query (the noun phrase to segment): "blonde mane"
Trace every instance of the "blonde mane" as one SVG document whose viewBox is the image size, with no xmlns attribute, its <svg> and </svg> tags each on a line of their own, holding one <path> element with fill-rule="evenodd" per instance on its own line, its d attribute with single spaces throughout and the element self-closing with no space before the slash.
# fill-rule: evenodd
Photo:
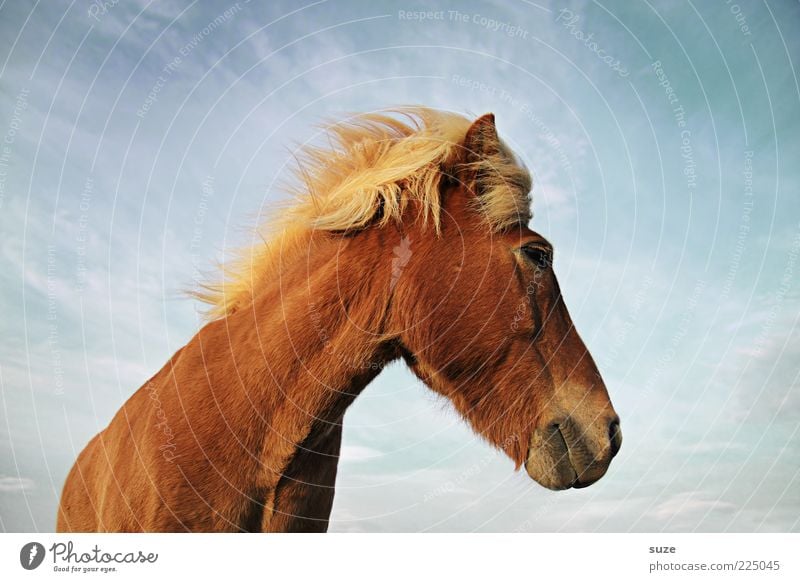
<svg viewBox="0 0 800 582">
<path fill-rule="evenodd" d="M 222 266 L 222 281 L 203 285 L 191 294 L 211 306 L 208 314 L 210 318 L 224 317 L 251 302 L 257 283 L 274 270 L 276 261 L 290 250 L 303 247 L 314 230 L 338 232 L 357 231 L 372 225 L 381 227 L 391 222 L 400 222 L 409 203 L 413 202 L 425 224 L 432 224 L 436 234 L 440 229 L 441 196 L 440 185 L 444 171 L 469 167 L 482 183 L 478 208 L 493 231 L 501 230 L 513 224 L 526 223 L 530 218 L 530 175 L 506 145 L 500 142 L 495 152 L 465 163 L 463 141 L 472 122 L 461 115 L 422 107 L 405 107 L 358 115 L 326 126 L 327 147 L 307 145 L 300 149 L 293 172 L 295 180 L 285 188 L 291 196 L 288 202 L 278 205 L 276 216 L 258 229 L 259 243 L 239 250 L 234 258 Z"/>
</svg>

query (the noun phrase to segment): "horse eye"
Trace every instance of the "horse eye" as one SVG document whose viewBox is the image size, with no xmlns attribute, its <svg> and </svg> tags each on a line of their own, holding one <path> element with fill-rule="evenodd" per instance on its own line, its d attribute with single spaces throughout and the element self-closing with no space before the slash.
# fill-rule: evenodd
<svg viewBox="0 0 800 582">
<path fill-rule="evenodd" d="M 552 260 L 549 251 L 543 247 L 535 246 L 526 246 L 521 249 L 526 258 L 536 266 L 542 269 L 545 269 L 549 267 Z"/>
</svg>

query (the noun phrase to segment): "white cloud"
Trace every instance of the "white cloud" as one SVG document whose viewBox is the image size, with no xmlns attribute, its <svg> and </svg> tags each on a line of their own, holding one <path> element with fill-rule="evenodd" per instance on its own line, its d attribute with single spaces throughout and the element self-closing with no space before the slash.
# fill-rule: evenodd
<svg viewBox="0 0 800 582">
<path fill-rule="evenodd" d="M 659 521 L 675 521 L 682 522 L 687 521 L 694 524 L 698 518 L 702 518 L 710 512 L 720 511 L 731 514 L 736 508 L 735 504 L 719 499 L 708 498 L 708 493 L 701 491 L 690 491 L 669 496 L 666 500 L 661 502 L 648 512 L 649 516 Z"/>
<path fill-rule="evenodd" d="M 7 476 L 0 476 L 0 493 L 6 493 L 31 490 L 36 486 L 33 480 L 28 478 Z"/>
<path fill-rule="evenodd" d="M 375 459 L 382 456 L 381 451 L 366 446 L 354 445 L 343 445 L 340 454 L 340 460 L 344 462 L 356 462 Z"/>
</svg>

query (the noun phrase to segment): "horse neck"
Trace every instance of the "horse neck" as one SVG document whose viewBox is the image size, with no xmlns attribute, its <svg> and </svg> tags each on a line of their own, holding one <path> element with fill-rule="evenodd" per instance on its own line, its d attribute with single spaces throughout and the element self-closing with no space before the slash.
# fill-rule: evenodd
<svg viewBox="0 0 800 582">
<path fill-rule="evenodd" d="M 262 363 L 265 388 L 262 398 L 262 414 L 266 432 L 261 455 L 263 466 L 268 475 L 279 476 L 286 470 L 288 461 L 317 434 L 324 435 L 340 424 L 345 410 L 388 361 L 398 356 L 393 342 L 385 336 L 391 289 L 392 254 L 391 235 L 382 230 L 361 232 L 351 237 L 338 237 L 327 234 L 310 238 L 301 251 L 283 261 L 278 271 L 261 282 L 252 306 L 228 318 L 235 321 L 238 315 L 242 326 L 255 327 L 257 340 L 250 333 L 250 357 Z"/>
</svg>

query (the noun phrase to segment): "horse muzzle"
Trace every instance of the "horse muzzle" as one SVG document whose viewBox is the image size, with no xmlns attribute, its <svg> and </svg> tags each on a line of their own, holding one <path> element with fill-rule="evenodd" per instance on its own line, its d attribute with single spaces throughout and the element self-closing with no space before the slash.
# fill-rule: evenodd
<svg viewBox="0 0 800 582">
<path fill-rule="evenodd" d="M 619 451 L 622 441 L 619 419 L 615 415 L 606 421 L 595 421 L 588 427 L 582 427 L 570 417 L 565 418 L 536 429 L 531 436 L 525 467 L 529 476 L 543 486 L 552 490 L 587 487 L 601 478 L 606 472 L 612 459 Z"/>
</svg>

